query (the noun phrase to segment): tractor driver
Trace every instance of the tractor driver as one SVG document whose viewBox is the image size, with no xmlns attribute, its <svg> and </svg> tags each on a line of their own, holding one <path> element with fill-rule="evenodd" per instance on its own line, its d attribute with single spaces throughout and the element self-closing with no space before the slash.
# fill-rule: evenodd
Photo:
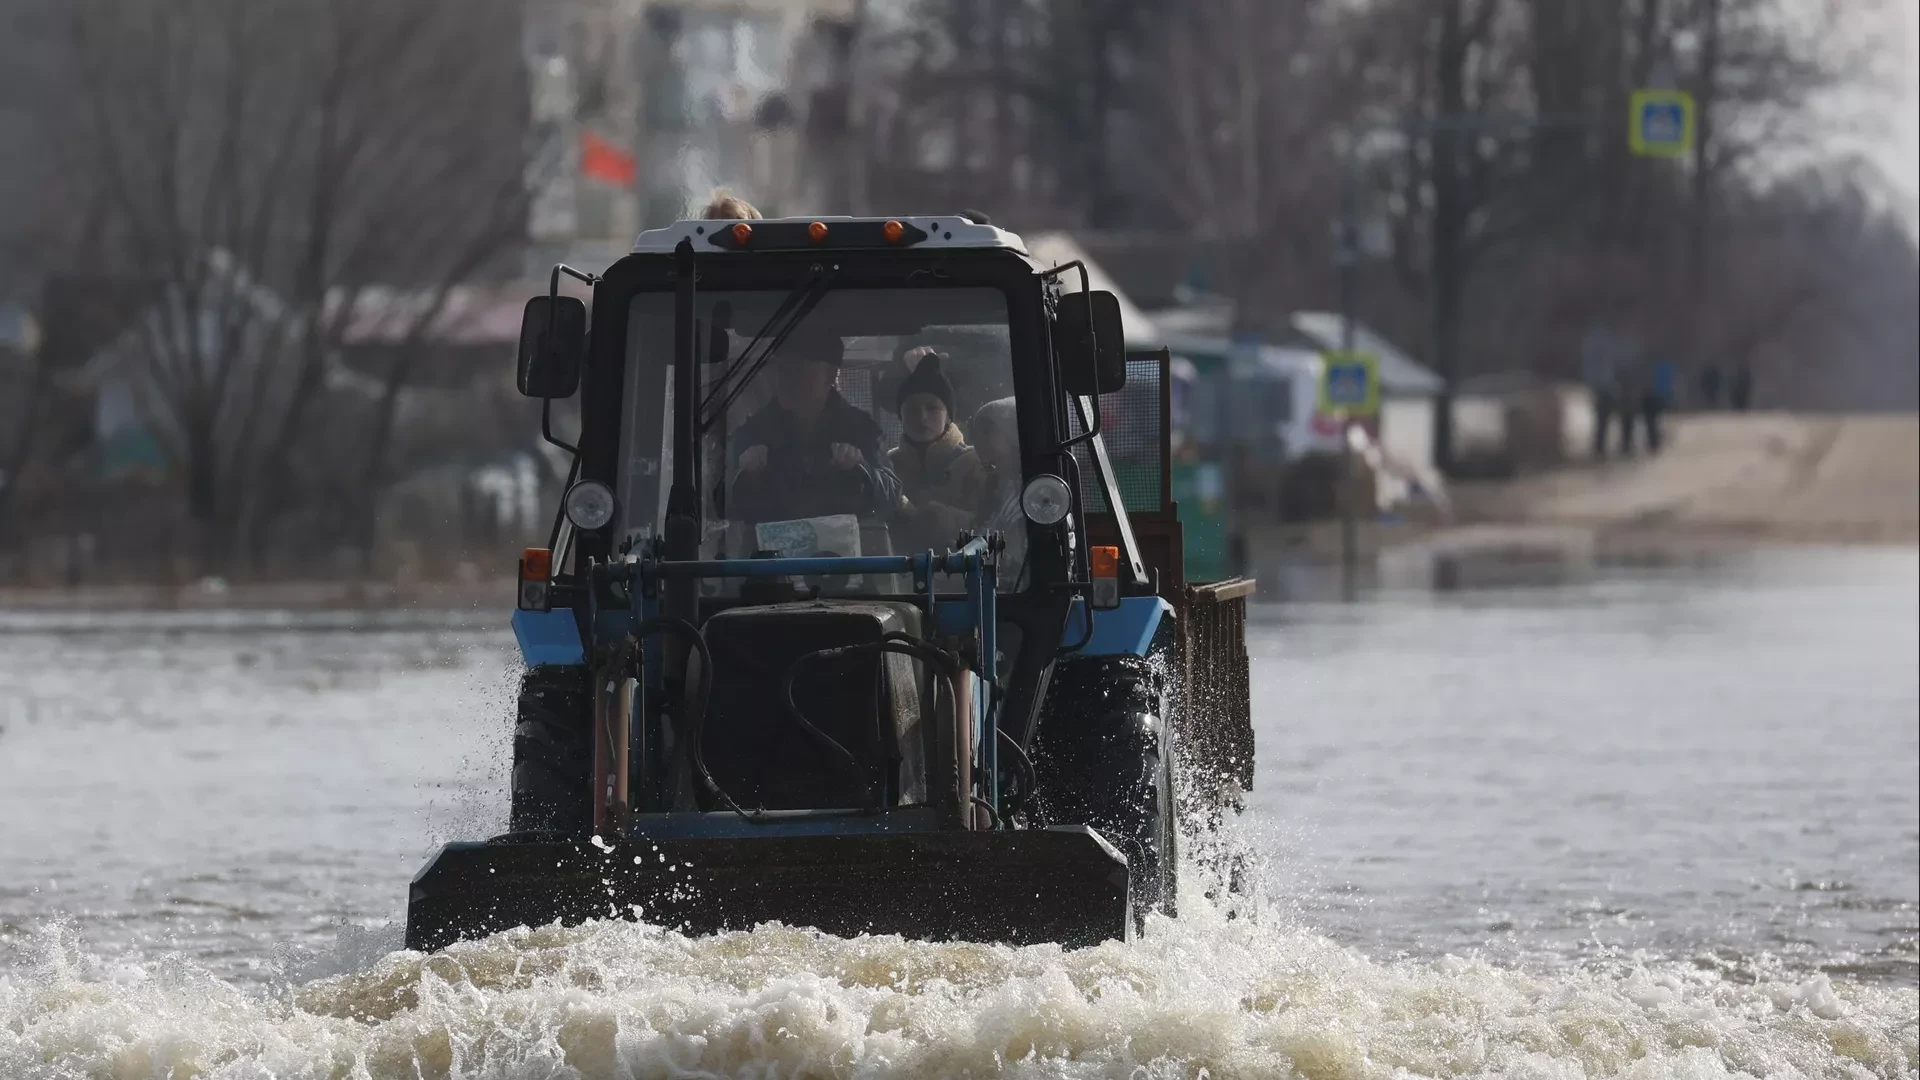
<svg viewBox="0 0 1920 1080">
<path fill-rule="evenodd" d="M 890 513 L 900 505 L 900 484 L 887 465 L 881 427 L 872 417 L 847 401 L 836 389 L 837 374 L 844 358 L 844 345 L 838 333 L 801 324 L 772 358 L 773 399 L 734 431 L 731 442 L 740 447 L 733 493 L 737 518 L 761 522 L 845 514 Z"/>
</svg>

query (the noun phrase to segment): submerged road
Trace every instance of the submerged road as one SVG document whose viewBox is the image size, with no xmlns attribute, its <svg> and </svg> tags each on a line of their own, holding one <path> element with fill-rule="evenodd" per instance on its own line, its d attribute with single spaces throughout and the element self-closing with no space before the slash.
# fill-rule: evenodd
<svg viewBox="0 0 1920 1080">
<path fill-rule="evenodd" d="M 521 1062 L 497 1075 L 545 1075 L 539 1062 L 661 1062 L 724 1073 L 757 1063 L 815 1075 L 981 1074 L 1032 1052 L 1031 1076 L 1177 1075 L 1376 1074 L 1399 1067 L 1425 1075 L 1726 1071 L 1905 1076 L 1915 1067 L 1916 903 L 1920 903 L 1919 558 L 1910 548 L 1753 554 L 1711 564 L 1595 568 L 1453 592 L 1381 591 L 1355 603 L 1260 607 L 1253 634 L 1260 782 L 1240 843 L 1258 856 L 1263 899 L 1250 922 L 1199 904 L 1140 944 L 1076 954 L 831 941 L 771 930 L 722 946 L 616 927 L 473 947 L 451 967 L 394 954 L 405 882 L 434 843 L 500 827 L 513 673 L 509 640 L 493 627 L 441 619 L 355 632 L 217 614 L 116 619 L 19 613 L 0 622 L 0 1075 L 134 1075 L 111 1061 L 280 1062 L 280 1076 L 351 1058 L 375 1076 L 477 1072 L 476 1060 Z"/>
</svg>

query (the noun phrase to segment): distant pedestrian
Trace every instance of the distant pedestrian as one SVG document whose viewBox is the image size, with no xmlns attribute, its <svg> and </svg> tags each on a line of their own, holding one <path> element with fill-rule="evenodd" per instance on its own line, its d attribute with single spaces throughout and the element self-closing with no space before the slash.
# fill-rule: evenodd
<svg viewBox="0 0 1920 1080">
<path fill-rule="evenodd" d="M 88 533 L 69 536 L 66 554 L 65 581 L 67 588 L 76 590 L 86 584 L 93 557 L 95 542 L 93 535 Z"/>
<path fill-rule="evenodd" d="M 1588 331 L 1581 344 L 1582 377 L 1589 390 L 1593 412 L 1592 458 L 1604 461 L 1609 429 L 1618 406 L 1617 391 L 1617 362 L 1618 344 L 1609 326 L 1603 321 Z"/>
<path fill-rule="evenodd" d="M 1705 410 L 1715 410 L 1719 408 L 1723 377 L 1718 363 L 1708 363 L 1699 375 L 1698 383 L 1699 407 Z"/>
<path fill-rule="evenodd" d="M 1729 404 L 1735 412 L 1746 412 L 1750 405 L 1753 386 L 1753 376 L 1749 363 L 1743 360 L 1735 367 L 1728 390 Z"/>
<path fill-rule="evenodd" d="M 1651 365 L 1651 377 L 1641 399 L 1642 419 L 1645 427 L 1647 447 L 1650 453 L 1658 453 L 1662 446 L 1661 420 L 1673 399 L 1677 380 L 1677 367 L 1671 360 L 1659 359 Z"/>
<path fill-rule="evenodd" d="M 1634 452 L 1636 425 L 1641 413 L 1642 398 L 1647 382 L 1633 364 L 1621 364 L 1618 369 L 1620 374 L 1616 381 L 1616 396 L 1620 433 L 1619 449 L 1622 456 L 1631 456 Z"/>
</svg>

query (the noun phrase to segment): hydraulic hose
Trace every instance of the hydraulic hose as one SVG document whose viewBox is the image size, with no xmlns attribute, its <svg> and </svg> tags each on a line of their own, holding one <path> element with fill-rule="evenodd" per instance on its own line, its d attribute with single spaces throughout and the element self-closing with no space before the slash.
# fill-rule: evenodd
<svg viewBox="0 0 1920 1080">
<path fill-rule="evenodd" d="M 596 741 L 592 770 L 592 807 L 596 831 L 608 828 L 623 831 L 631 809 L 631 763 L 628 753 L 632 738 L 631 714 L 627 707 L 625 683 L 636 665 L 640 649 L 639 639 L 630 635 L 617 644 L 609 669 L 615 681 L 605 686 L 594 684 L 592 696 L 593 725 Z M 616 685 L 619 689 L 613 702 L 607 701 L 608 690 Z M 615 717 L 623 715 L 625 723 L 616 723 Z"/>
<path fill-rule="evenodd" d="M 948 683 L 950 695 L 957 699 L 954 674 L 958 669 L 957 661 L 950 653 L 896 630 L 876 641 L 824 649 L 800 655 L 789 666 L 783 680 L 782 693 L 792 717 L 808 735 L 833 751 L 844 760 L 860 783 L 868 798 L 879 810 L 879 796 L 867 771 L 847 748 L 809 721 L 794 696 L 794 686 L 799 671 L 808 662 L 821 659 L 834 659 L 868 653 L 895 653 L 919 659 L 936 668 Z"/>
<path fill-rule="evenodd" d="M 702 741 L 706 711 L 710 698 L 714 671 L 711 652 L 703 633 L 688 620 L 663 617 L 646 620 L 634 631 L 635 642 L 660 633 L 673 634 L 686 640 L 700 659 L 701 669 L 697 693 L 690 696 L 686 726 L 676 750 L 676 758 L 684 754 L 706 791 L 724 806 L 738 815 L 751 819 L 714 780 L 704 760 Z"/>
<path fill-rule="evenodd" d="M 978 795 L 970 795 L 969 798 L 972 805 L 985 812 L 991 821 L 995 830 L 1004 831 L 1007 827 L 1005 820 L 1001 814 L 996 811 L 988 800 Z"/>
<path fill-rule="evenodd" d="M 1020 781 L 1019 800 L 1010 802 L 1003 812 L 1003 817 L 1009 823 L 1031 798 L 1037 787 L 1037 776 L 1030 757 L 1017 741 L 1003 728 L 996 725 L 996 732 L 1002 746 L 1012 751 Z"/>
<path fill-rule="evenodd" d="M 1029 755 L 1016 739 L 1003 727 L 995 724 L 996 742 L 1011 750 L 1019 780 L 1019 798 L 998 812 L 987 806 L 997 828 L 1010 829 L 1015 814 L 1026 805 L 1037 788 L 1037 775 Z M 959 665 L 951 654 L 898 633 L 882 638 L 882 644 L 893 642 L 918 647 L 906 653 L 943 666 L 942 674 L 948 681 L 950 699 L 958 700 L 954 680 Z M 999 708 L 1005 692 L 996 684 L 988 684 L 994 708 Z M 985 806 L 985 801 L 971 795 L 972 801 Z"/>
</svg>

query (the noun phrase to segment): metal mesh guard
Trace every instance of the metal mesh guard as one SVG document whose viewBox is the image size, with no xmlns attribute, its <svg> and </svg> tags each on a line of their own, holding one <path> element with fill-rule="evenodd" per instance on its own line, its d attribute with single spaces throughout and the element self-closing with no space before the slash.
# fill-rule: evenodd
<svg viewBox="0 0 1920 1080">
<path fill-rule="evenodd" d="M 1098 399 L 1102 413 L 1102 433 L 1125 506 L 1130 513 L 1156 513 L 1162 510 L 1163 468 L 1162 398 L 1165 369 L 1159 354 L 1128 357 L 1126 386 L 1119 392 Z M 1089 513 L 1103 513 L 1109 509 L 1096 477 L 1089 448 L 1083 445 L 1074 448 L 1081 471 L 1086 508 Z M 1077 409 L 1068 407 L 1070 430 L 1075 436 L 1082 432 Z"/>
</svg>

